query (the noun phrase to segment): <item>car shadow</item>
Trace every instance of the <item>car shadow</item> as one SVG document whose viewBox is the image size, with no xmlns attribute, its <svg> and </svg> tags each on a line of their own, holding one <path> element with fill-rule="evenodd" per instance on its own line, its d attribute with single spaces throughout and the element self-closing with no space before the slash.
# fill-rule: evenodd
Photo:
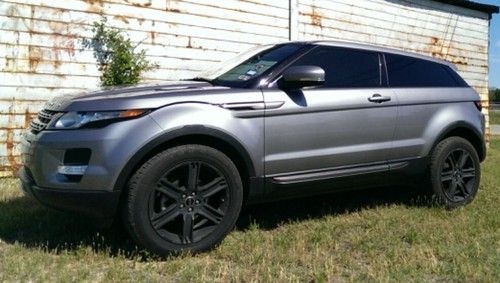
<svg viewBox="0 0 500 283">
<path fill-rule="evenodd" d="M 113 225 L 112 229 L 104 229 L 96 227 L 93 220 L 71 213 L 61 212 L 42 206 L 35 201 L 25 196 L 4 201 L 0 201 L 0 240 L 9 244 L 19 244 L 29 248 L 34 248 L 54 253 L 59 253 L 70 252 L 82 248 L 90 249 L 96 252 L 103 252 L 107 253 L 111 256 L 123 255 L 128 258 L 144 255 L 135 245 L 121 225 Z"/>
<path fill-rule="evenodd" d="M 297 199 L 293 199 L 247 206 L 241 212 L 237 225 L 237 229 L 243 230 L 247 229 L 251 225 L 255 225 L 260 229 L 267 230 L 271 230 L 286 223 L 321 218 L 327 216 L 341 215 L 382 206 L 395 205 L 401 205 L 417 207 L 428 207 L 432 206 L 432 202 L 421 189 L 409 187 L 380 187 L 355 191 L 339 192 Z"/>
<path fill-rule="evenodd" d="M 54 253 L 69 252 L 82 248 L 91 249 L 96 252 L 103 252 L 113 256 L 123 256 L 127 258 L 144 259 L 152 258 L 146 251 L 137 248 L 124 229 L 119 223 L 108 229 L 97 229 L 92 220 L 73 214 L 60 212 L 43 207 L 26 196 L 0 201 L 0 240 L 10 244 L 19 244 L 29 248 L 34 248 Z M 418 190 L 402 187 L 390 187 L 350 192 L 334 193 L 326 195 L 247 206 L 243 209 L 236 226 L 236 230 L 246 230 L 252 225 L 256 225 L 258 229 L 271 230 L 286 223 L 310 219 L 321 218 L 328 215 L 342 215 L 365 209 L 396 204 L 411 206 L 428 206 L 429 202 L 422 197 Z"/>
</svg>

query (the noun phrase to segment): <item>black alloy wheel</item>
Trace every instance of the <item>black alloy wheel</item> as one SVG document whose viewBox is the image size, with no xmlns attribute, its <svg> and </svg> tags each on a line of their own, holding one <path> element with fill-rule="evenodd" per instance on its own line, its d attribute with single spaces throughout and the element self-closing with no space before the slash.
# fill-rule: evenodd
<svg viewBox="0 0 500 283">
<path fill-rule="evenodd" d="M 149 204 L 149 219 L 156 232 L 165 239 L 173 243 L 182 244 L 188 244 L 197 242 L 210 234 L 221 221 L 227 211 L 228 187 L 226 179 L 216 168 L 202 161 L 191 161 L 182 163 L 174 167 L 158 180 L 155 191 L 151 193 Z"/>
<path fill-rule="evenodd" d="M 441 171 L 441 181 L 444 193 L 448 199 L 455 201 L 463 201 L 469 198 L 474 188 L 476 173 L 475 165 L 470 153 L 466 150 L 460 148 L 450 152 L 443 163 Z"/>
<path fill-rule="evenodd" d="M 139 245 L 156 254 L 164 256 L 185 251 L 195 253 L 214 248 L 233 229 L 240 212 L 243 200 L 243 188 L 238 169 L 226 155 L 216 149 L 202 145 L 192 144 L 174 147 L 159 153 L 151 158 L 138 169 L 129 182 L 126 203 L 123 210 L 123 216 L 124 222 L 130 234 Z"/>
<path fill-rule="evenodd" d="M 479 188 L 481 171 L 479 158 L 476 150 L 470 142 L 460 137 L 450 137 L 440 141 L 433 151 L 430 164 L 430 181 L 433 193 L 439 203 L 450 209 L 465 205 L 471 202 L 475 197 Z"/>
</svg>

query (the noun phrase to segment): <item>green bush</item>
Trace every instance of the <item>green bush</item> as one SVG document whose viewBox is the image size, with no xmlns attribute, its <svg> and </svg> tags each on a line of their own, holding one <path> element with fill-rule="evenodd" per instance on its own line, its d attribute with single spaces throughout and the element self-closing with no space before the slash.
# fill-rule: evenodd
<svg viewBox="0 0 500 283">
<path fill-rule="evenodd" d="M 98 22 L 94 22 L 92 30 L 94 36 L 90 39 L 85 39 L 81 42 L 84 48 L 92 48 L 94 56 L 99 64 L 98 68 L 102 74 L 100 78 L 102 86 L 112 86 L 137 84 L 141 79 L 141 74 L 146 71 L 157 69 L 157 65 L 149 62 L 146 58 L 145 50 L 136 51 L 137 46 L 133 45 L 129 38 L 118 29 L 106 26 L 106 18 Z"/>
</svg>

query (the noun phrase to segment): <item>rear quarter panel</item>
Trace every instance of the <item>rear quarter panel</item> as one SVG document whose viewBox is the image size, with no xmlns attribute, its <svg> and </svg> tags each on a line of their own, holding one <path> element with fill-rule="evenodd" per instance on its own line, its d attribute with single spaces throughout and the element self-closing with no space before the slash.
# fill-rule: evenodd
<svg viewBox="0 0 500 283">
<path fill-rule="evenodd" d="M 441 134 L 452 125 L 466 125 L 475 129 L 482 135 L 484 135 L 484 130 L 483 126 L 484 116 L 476 107 L 473 102 L 480 100 L 479 96 L 472 88 L 398 88 L 393 90 L 398 97 L 399 104 L 398 109 L 398 119 L 396 127 L 396 132 L 394 140 L 394 149 L 391 155 L 391 160 L 407 159 L 423 157 L 427 156 L 435 143 Z"/>
</svg>

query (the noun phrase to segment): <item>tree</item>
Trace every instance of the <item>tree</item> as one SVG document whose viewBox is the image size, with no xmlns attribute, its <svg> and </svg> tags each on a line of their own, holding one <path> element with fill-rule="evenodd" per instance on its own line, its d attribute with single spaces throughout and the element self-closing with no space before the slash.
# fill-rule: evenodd
<svg viewBox="0 0 500 283">
<path fill-rule="evenodd" d="M 489 89 L 489 97 L 490 101 L 498 103 L 500 103 L 500 89 L 496 88 L 493 88 Z"/>
</svg>

